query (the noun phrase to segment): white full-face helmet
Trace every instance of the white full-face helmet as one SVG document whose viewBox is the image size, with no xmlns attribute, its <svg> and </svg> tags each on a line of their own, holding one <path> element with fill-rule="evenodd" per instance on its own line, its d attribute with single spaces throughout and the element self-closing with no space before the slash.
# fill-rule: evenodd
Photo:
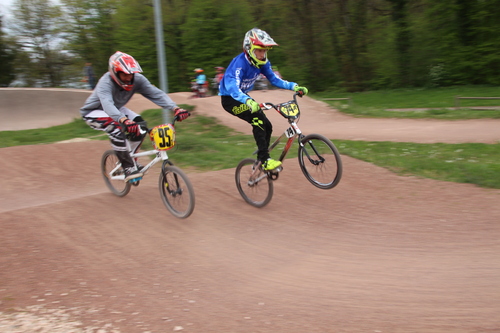
<svg viewBox="0 0 500 333">
<path fill-rule="evenodd" d="M 253 65 L 259 68 L 264 65 L 268 62 L 267 55 L 267 50 L 271 50 L 273 46 L 278 46 L 278 44 L 271 38 L 269 34 L 262 30 L 257 28 L 253 28 L 246 33 L 244 38 L 243 45 L 243 50 L 248 56 Z M 254 53 L 255 49 L 262 49 L 266 50 L 266 54 L 264 60 L 259 60 Z"/>
<path fill-rule="evenodd" d="M 110 57 L 109 62 L 109 71 L 111 76 L 115 82 L 125 90 L 128 91 L 132 90 L 133 86 L 133 79 L 129 82 L 124 82 L 119 78 L 118 73 L 121 72 L 128 74 L 142 73 L 142 70 L 138 62 L 131 56 L 123 52 L 117 51 Z"/>
</svg>

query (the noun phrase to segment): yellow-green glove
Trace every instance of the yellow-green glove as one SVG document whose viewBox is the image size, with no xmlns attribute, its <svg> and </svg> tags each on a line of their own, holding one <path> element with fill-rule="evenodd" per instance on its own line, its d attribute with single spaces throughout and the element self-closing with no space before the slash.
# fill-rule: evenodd
<svg viewBox="0 0 500 333">
<path fill-rule="evenodd" d="M 301 87 L 297 85 L 294 87 L 294 91 L 297 92 L 299 92 L 300 96 L 305 95 L 309 94 L 308 93 L 308 89 L 305 87 Z"/>
<path fill-rule="evenodd" d="M 246 104 L 249 108 L 252 114 L 253 113 L 257 112 L 261 109 L 259 105 L 256 101 L 252 99 L 248 99 L 246 102 Z"/>
</svg>

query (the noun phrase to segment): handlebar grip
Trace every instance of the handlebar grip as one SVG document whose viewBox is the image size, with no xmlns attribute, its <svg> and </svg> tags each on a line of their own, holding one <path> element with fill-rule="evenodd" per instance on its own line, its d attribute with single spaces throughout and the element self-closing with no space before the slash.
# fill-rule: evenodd
<svg viewBox="0 0 500 333">
<path fill-rule="evenodd" d="M 259 105 L 261 108 L 262 109 L 268 110 L 272 108 L 272 105 L 270 105 L 266 103 L 260 103 Z"/>
</svg>

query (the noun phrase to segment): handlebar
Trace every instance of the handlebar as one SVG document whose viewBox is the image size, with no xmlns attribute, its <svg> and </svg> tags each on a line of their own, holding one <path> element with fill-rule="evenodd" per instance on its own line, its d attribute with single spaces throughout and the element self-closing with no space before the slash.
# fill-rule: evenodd
<svg viewBox="0 0 500 333">
<path fill-rule="evenodd" d="M 270 102 L 264 102 L 259 104 L 262 110 L 263 109 L 268 110 L 272 108 L 278 110 L 278 105 L 276 105 Z M 297 102 L 296 96 L 303 97 L 303 92 L 299 91 L 298 91 L 293 94 L 293 100 L 296 104 Z"/>
<path fill-rule="evenodd" d="M 140 124 L 141 134 L 147 133 L 149 134 L 151 132 L 152 128 L 145 127 L 147 126 L 144 123 L 144 127 L 142 126 L 143 124 Z M 178 116 L 174 116 L 173 120 L 172 120 L 171 124 L 174 126 L 176 121 L 177 121 L 179 117 Z M 143 133 L 142 130 L 143 130 L 147 131 Z"/>
</svg>

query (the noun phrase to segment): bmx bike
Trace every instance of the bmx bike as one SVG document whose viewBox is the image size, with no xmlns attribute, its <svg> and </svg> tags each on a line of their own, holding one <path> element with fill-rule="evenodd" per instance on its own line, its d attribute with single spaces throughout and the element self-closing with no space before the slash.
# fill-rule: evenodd
<svg viewBox="0 0 500 333">
<path fill-rule="evenodd" d="M 193 95 L 189 97 L 190 99 L 193 98 L 202 98 L 207 97 L 208 89 L 208 82 L 204 82 L 206 83 L 202 85 L 200 85 L 194 81 L 192 82 L 191 83 L 191 88 Z"/>
<path fill-rule="evenodd" d="M 151 129 L 145 129 L 148 133 L 154 149 L 135 153 L 131 151 L 130 144 L 126 139 L 127 148 L 137 167 L 137 158 L 145 156 L 156 155 L 152 160 L 140 170 L 145 176 L 152 167 L 157 163 L 163 161 L 159 178 L 159 188 L 160 196 L 165 206 L 175 217 L 182 218 L 186 218 L 191 215 L 194 209 L 195 203 L 194 189 L 187 175 L 179 168 L 173 165 L 168 156 L 167 151 L 173 148 L 176 142 L 174 125 L 177 118 L 175 116 L 172 123 L 155 126 Z M 101 161 L 101 170 L 105 183 L 112 193 L 120 197 L 127 195 L 133 186 L 138 186 L 142 177 L 135 178 L 125 183 L 125 172 L 114 150 L 108 150 L 103 153 Z"/>
<path fill-rule="evenodd" d="M 325 136 L 318 134 L 304 135 L 297 124 L 300 116 L 300 111 L 297 101 L 296 96 L 302 97 L 302 93 L 298 92 L 293 95 L 293 100 L 279 104 L 265 103 L 260 103 L 261 109 L 269 110 L 273 108 L 288 121 L 289 126 L 269 147 L 270 152 L 278 145 L 283 138 L 288 138 L 279 159 L 282 164 L 295 139 L 298 143 L 298 159 L 300 168 L 307 180 L 315 186 L 321 189 L 331 189 L 338 184 L 342 176 L 342 163 L 340 155 L 334 144 Z M 278 178 L 283 166 L 271 171 L 264 171 L 260 161 L 252 158 L 246 158 L 240 161 L 235 171 L 235 179 L 237 188 L 240 194 L 247 203 L 256 207 L 263 207 L 269 203 L 272 198 L 274 190 L 273 184 Z"/>
</svg>

